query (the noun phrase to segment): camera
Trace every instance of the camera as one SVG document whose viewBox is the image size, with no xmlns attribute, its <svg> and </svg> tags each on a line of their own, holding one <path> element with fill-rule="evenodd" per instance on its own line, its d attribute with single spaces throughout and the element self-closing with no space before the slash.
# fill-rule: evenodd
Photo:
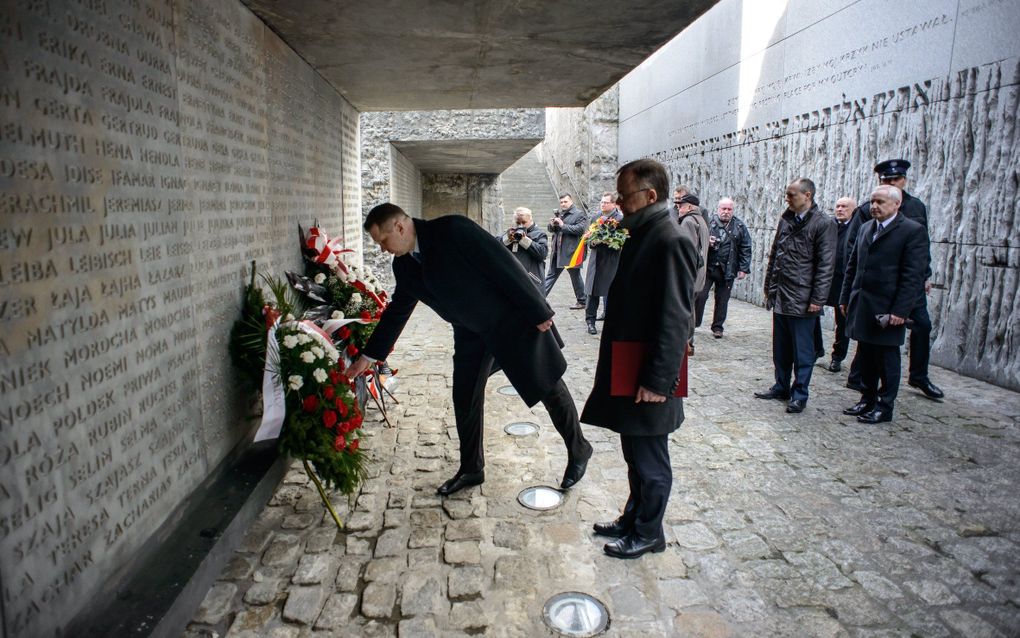
<svg viewBox="0 0 1020 638">
<path fill-rule="evenodd" d="M 511 229 L 511 236 L 513 241 L 520 241 L 527 233 L 525 227 L 521 226 L 516 227 Z"/>
</svg>

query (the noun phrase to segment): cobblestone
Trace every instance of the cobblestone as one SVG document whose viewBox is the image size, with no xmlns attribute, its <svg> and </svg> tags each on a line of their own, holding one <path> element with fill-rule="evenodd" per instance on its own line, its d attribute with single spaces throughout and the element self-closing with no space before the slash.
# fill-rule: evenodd
<svg viewBox="0 0 1020 638">
<path fill-rule="evenodd" d="M 806 413 L 786 415 L 780 403 L 755 400 L 751 394 L 772 384 L 769 314 L 734 300 L 723 340 L 699 328 L 684 425 L 669 438 L 675 488 L 665 518 L 667 550 L 635 561 L 617 561 L 601 553 L 606 539 L 590 534 L 591 524 L 618 516 L 628 485 L 616 434 L 583 426 L 596 451 L 585 477 L 554 511 L 535 513 L 519 507 L 517 493 L 531 484 L 558 485 L 567 455 L 544 410 L 494 392 L 507 381 L 499 372 L 489 381 L 486 402 L 486 483 L 448 498 L 437 497 L 435 488 L 456 471 L 457 443 L 450 394 L 451 330 L 426 308 L 418 307 L 390 361 L 400 370 L 396 404 L 388 405 L 392 429 L 385 428 L 374 406 L 367 410 L 365 448 L 373 457 L 369 478 L 352 511 L 344 497 L 333 496 L 345 527 L 338 531 L 297 462 L 238 548 L 185 634 L 188 638 L 343 635 L 388 636 L 549 635 L 541 621 L 541 606 L 555 592 L 585 590 L 609 605 L 615 636 L 853 636 L 1013 636 L 1020 623 L 1020 504 L 1014 496 L 1020 480 L 1020 395 L 935 368 L 932 379 L 948 393 L 945 402 L 931 402 L 903 383 L 893 423 L 865 427 L 840 412 L 858 398 L 843 387 L 845 377 L 816 368 Z M 582 316 L 569 309 L 569 284 L 560 284 L 550 297 L 569 363 L 566 381 L 580 407 L 590 390 L 598 340 L 586 334 Z M 540 424 L 539 434 L 518 439 L 503 435 L 502 424 L 520 419 Z"/>
</svg>

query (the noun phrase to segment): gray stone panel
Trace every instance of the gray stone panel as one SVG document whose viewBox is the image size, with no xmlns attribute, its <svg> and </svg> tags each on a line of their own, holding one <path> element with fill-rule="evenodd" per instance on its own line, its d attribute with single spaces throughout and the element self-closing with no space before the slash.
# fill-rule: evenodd
<svg viewBox="0 0 1020 638">
<path fill-rule="evenodd" d="M 111 579 L 130 570 L 132 556 L 235 446 L 250 434 L 245 398 L 237 388 L 226 345 L 253 258 L 266 272 L 299 267 L 294 225 L 318 219 L 337 234 L 345 230 L 341 172 L 343 145 L 354 146 L 350 171 L 357 175 L 357 118 L 354 110 L 241 4 L 182 2 L 84 3 L 22 3 L 6 8 L 0 24 L 0 281 L 3 333 L 0 337 L 0 551 L 5 635 L 46 635 L 60 630 Z M 360 195 L 355 181 L 346 211 L 360 224 Z"/>
<path fill-rule="evenodd" d="M 760 304 L 764 265 L 782 203 L 783 186 L 798 175 L 812 178 L 819 186 L 819 204 L 829 213 L 838 197 L 848 195 L 863 201 L 875 183 L 873 164 L 882 159 L 901 156 L 913 162 L 907 189 L 928 204 L 935 288 L 928 302 L 935 326 L 932 362 L 1013 388 L 1020 388 L 1020 362 L 1013 354 L 1020 347 L 1013 299 L 1018 295 L 1020 252 L 1013 229 L 1017 224 L 1017 86 L 1020 81 L 1020 47 L 1012 34 L 1020 30 L 1020 14 L 1011 3 L 948 0 L 926 3 L 839 2 L 792 1 L 783 15 L 768 14 L 768 8 L 732 0 L 719 4 L 621 82 L 620 160 L 651 156 L 666 163 L 673 179 L 694 185 L 710 210 L 721 195 L 733 197 L 753 236 L 755 265 L 750 277 L 734 286 L 737 297 Z M 719 21 L 742 26 L 731 39 L 736 58 L 719 53 L 721 63 L 692 60 L 695 51 L 715 48 Z"/>
</svg>

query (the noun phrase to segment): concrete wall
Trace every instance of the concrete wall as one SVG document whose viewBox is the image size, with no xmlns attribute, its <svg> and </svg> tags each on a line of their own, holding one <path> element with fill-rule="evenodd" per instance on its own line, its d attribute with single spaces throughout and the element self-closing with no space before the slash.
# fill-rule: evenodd
<svg viewBox="0 0 1020 638">
<path fill-rule="evenodd" d="M 388 200 L 400 207 L 413 217 L 422 217 L 422 175 L 420 170 L 397 149 L 390 144 L 390 191 Z"/>
<path fill-rule="evenodd" d="M 239 2 L 143 1 L 131 2 L 5 3 L 0 25 L 0 319 L 0 572 L 4 636 L 51 636 L 91 601 L 95 591 L 131 568 L 134 553 L 237 445 L 253 434 L 246 418 L 249 397 L 239 391 L 226 347 L 253 258 L 267 274 L 300 267 L 295 226 L 317 219 L 336 236 L 359 239 L 360 204 L 357 112 Z"/>
<path fill-rule="evenodd" d="M 783 186 L 798 175 L 812 178 L 819 185 L 818 203 L 830 214 L 838 196 L 866 197 L 875 182 L 872 166 L 880 159 L 905 158 L 913 163 L 907 190 L 928 203 L 935 289 L 928 301 L 934 322 L 933 363 L 1020 390 L 1020 310 L 1017 305 L 1020 259 L 1018 180 L 1020 153 L 1016 123 L 1020 101 L 1019 14 L 1015 3 L 974 0 L 944 0 L 891 4 L 877 0 L 747 2 L 724 0 L 620 82 L 620 160 L 651 156 L 667 164 L 675 180 L 692 184 L 711 208 L 720 196 L 731 196 L 753 234 L 755 266 L 751 277 L 735 286 L 735 296 L 760 304 L 764 262 L 783 203 Z"/>
<path fill-rule="evenodd" d="M 595 211 L 604 191 L 615 191 L 615 172 L 618 167 L 618 110 L 619 86 L 615 85 L 584 108 L 546 108 L 546 136 L 541 148 L 541 153 L 553 183 L 560 193 L 571 192 L 575 199 L 585 203 L 590 211 Z"/>
<path fill-rule="evenodd" d="M 507 216 L 503 208 L 502 191 L 498 175 L 478 174 L 425 174 L 423 178 L 423 189 L 422 218 L 428 219 L 451 214 L 466 215 L 494 235 L 504 228 L 504 220 Z"/>
</svg>

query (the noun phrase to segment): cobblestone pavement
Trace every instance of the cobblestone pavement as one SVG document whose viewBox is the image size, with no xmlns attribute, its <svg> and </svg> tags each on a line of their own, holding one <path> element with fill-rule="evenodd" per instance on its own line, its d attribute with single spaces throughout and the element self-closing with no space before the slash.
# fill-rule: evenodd
<svg viewBox="0 0 1020 638">
<path fill-rule="evenodd" d="M 425 306 L 419 306 L 390 361 L 401 372 L 391 429 L 370 421 L 371 477 L 351 508 L 337 496 L 347 527 L 340 534 L 297 464 L 289 473 L 190 623 L 186 636 L 545 636 L 541 606 L 553 594 L 574 590 L 590 592 L 609 607 L 612 636 L 1020 636 L 1020 458 L 1020 395 L 936 368 L 932 377 L 949 399 L 931 402 L 903 383 L 894 422 L 867 427 L 839 413 L 858 398 L 843 386 L 846 377 L 815 368 L 807 410 L 800 415 L 786 415 L 780 402 L 756 400 L 751 393 L 771 385 L 770 316 L 765 310 L 734 300 L 723 340 L 699 328 L 685 425 L 670 438 L 675 484 L 666 517 L 667 552 L 627 562 L 605 556 L 590 525 L 616 516 L 626 494 L 625 468 L 615 434 L 585 425 L 596 451 L 586 476 L 555 511 L 532 512 L 515 500 L 522 487 L 557 484 L 566 462 L 566 450 L 540 405 L 530 411 L 518 399 L 495 392 L 506 380 L 500 373 L 490 380 L 486 403 L 486 483 L 442 500 L 433 490 L 456 470 L 457 446 L 450 394 L 452 332 Z M 580 407 L 589 393 L 598 339 L 586 334 L 581 311 L 569 311 L 569 285 L 558 285 L 551 299 L 567 345 L 568 383 Z M 528 419 L 541 425 L 540 434 L 516 439 L 502 433 L 504 423 Z"/>
</svg>

